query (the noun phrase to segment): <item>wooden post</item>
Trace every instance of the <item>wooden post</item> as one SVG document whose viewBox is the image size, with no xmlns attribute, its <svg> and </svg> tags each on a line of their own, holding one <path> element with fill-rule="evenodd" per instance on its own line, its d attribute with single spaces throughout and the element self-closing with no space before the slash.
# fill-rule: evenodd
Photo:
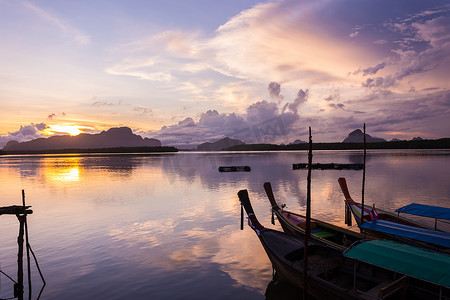
<svg viewBox="0 0 450 300">
<path fill-rule="evenodd" d="M 244 211 L 243 206 L 241 202 L 241 213 L 240 226 L 240 230 L 244 230 L 244 224 L 243 226 L 244 222 L 244 214 L 243 209 Z"/>
<path fill-rule="evenodd" d="M 28 280 L 30 288 L 30 292 L 29 297 L 31 300 L 31 281 L 30 258 L 29 254 L 30 250 L 34 256 L 28 241 L 27 219 L 26 216 L 33 213 L 29 206 L 25 206 L 25 201 L 24 190 L 22 190 L 23 204 L 22 206 L 12 205 L 13 206 L 0 207 L 0 215 L 7 214 L 12 215 L 16 215 L 19 222 L 19 231 L 17 240 L 18 246 L 17 263 L 18 267 L 17 274 L 17 282 L 14 283 L 14 297 L 20 300 L 24 299 L 23 269 L 23 261 L 24 233 L 26 236 L 27 257 L 28 265 Z M 36 260 L 36 265 L 43 280 L 45 287 L 45 282 L 39 267 Z M 10 279 L 14 281 L 11 277 Z"/>
<path fill-rule="evenodd" d="M 17 215 L 20 224 L 19 225 L 18 246 L 18 258 L 17 262 L 18 264 L 17 279 L 17 283 L 15 286 L 14 296 L 18 298 L 18 300 L 23 300 L 24 287 L 23 286 L 23 249 L 24 237 L 23 239 L 24 233 L 24 221 L 23 216 Z"/>
<path fill-rule="evenodd" d="M 311 208 L 311 176 L 312 154 L 312 144 L 311 127 L 309 127 L 309 143 L 308 164 L 307 187 L 307 191 L 306 214 L 306 221 L 304 241 L 304 264 L 303 269 L 304 273 L 303 284 L 303 299 L 307 299 L 308 281 L 308 241 L 310 234 L 310 230 Z"/>
<path fill-rule="evenodd" d="M 365 179 L 366 161 L 366 127 L 364 122 L 363 131 L 364 138 L 363 141 L 364 148 L 363 165 L 363 170 L 362 189 L 362 207 L 360 224 L 363 224 L 364 220 L 364 202 L 365 184 Z"/>
<path fill-rule="evenodd" d="M 30 250 L 28 233 L 27 218 L 27 214 L 25 202 L 25 193 L 23 189 L 22 192 L 22 201 L 24 213 L 23 217 L 24 221 L 25 237 L 25 242 L 27 253 L 27 269 L 28 281 L 29 295 L 28 299 L 32 299 L 32 292 L 31 275 L 30 254 Z"/>
</svg>

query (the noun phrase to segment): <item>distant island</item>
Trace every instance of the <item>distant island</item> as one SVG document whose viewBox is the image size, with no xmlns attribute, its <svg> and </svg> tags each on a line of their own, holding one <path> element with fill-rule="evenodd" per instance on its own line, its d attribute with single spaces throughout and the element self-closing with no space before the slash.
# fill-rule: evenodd
<svg viewBox="0 0 450 300">
<path fill-rule="evenodd" d="M 83 133 L 76 136 L 53 136 L 46 138 L 40 138 L 25 142 L 9 141 L 1 151 L 5 154 L 18 154 L 63 153 L 106 153 L 153 152 L 173 152 L 178 150 L 172 147 L 162 147 L 160 141 L 156 139 L 143 138 L 139 135 L 133 134 L 131 129 L 127 127 L 120 127 L 118 128 L 111 128 L 98 134 L 89 134 Z"/>
<path fill-rule="evenodd" d="M 450 138 L 441 138 L 443 139 L 432 140 L 398 141 L 374 142 L 366 143 L 366 148 L 369 149 L 450 149 Z M 235 146 L 225 149 L 227 151 L 279 151 L 302 150 L 309 150 L 309 144 L 305 143 L 301 144 L 278 145 L 276 144 L 247 144 Z M 315 150 L 348 150 L 363 149 L 363 143 L 313 143 L 312 148 Z"/>
<path fill-rule="evenodd" d="M 360 129 L 356 129 L 347 136 L 348 137 L 344 139 L 342 143 L 363 143 L 364 141 L 364 134 Z M 387 142 L 386 140 L 381 138 L 373 137 L 368 134 L 365 134 L 366 138 L 366 143 L 370 143 Z"/>
<path fill-rule="evenodd" d="M 434 140 L 425 140 L 419 137 L 416 137 L 409 141 L 405 141 L 397 140 L 387 141 L 381 138 L 373 137 L 367 134 L 366 135 L 366 148 L 369 149 L 450 149 L 450 138 L 445 138 Z M 330 143 L 313 143 L 312 148 L 315 150 L 345 150 L 364 149 L 364 134 L 359 128 L 350 133 L 342 142 Z M 287 145 L 265 144 L 246 144 L 233 146 L 223 150 L 232 151 L 278 151 L 301 150 L 309 150 L 309 144 L 305 142 L 301 142 L 299 143 L 291 143 Z"/>
<path fill-rule="evenodd" d="M 247 144 L 242 141 L 233 139 L 227 137 L 217 141 L 205 143 L 198 145 L 197 151 L 278 151 L 301 150 L 308 150 L 310 145 L 306 142 L 298 139 L 293 142 L 286 145 L 270 144 Z M 425 140 L 419 137 L 415 137 L 409 141 L 394 140 L 390 141 L 380 138 L 371 136 L 366 133 L 366 148 L 369 149 L 450 149 L 450 138 L 446 138 L 434 140 Z M 350 133 L 342 142 L 328 143 L 313 143 L 313 149 L 318 150 L 342 150 L 363 149 L 364 134 L 359 128 Z"/>
<path fill-rule="evenodd" d="M 233 139 L 227 137 L 222 139 L 215 142 L 208 142 L 201 144 L 197 146 L 197 151 L 219 151 L 235 146 L 242 145 L 246 144 L 244 142 L 239 140 Z"/>
<path fill-rule="evenodd" d="M 144 138 L 133 133 L 129 127 L 110 128 L 98 134 L 88 134 L 84 133 L 77 136 L 53 136 L 46 138 L 42 138 L 20 143 L 16 141 L 9 141 L 1 151 L 0 149 L 0 155 L 11 154 L 55 154 L 78 153 L 82 154 L 95 153 L 140 153 L 163 152 L 175 152 L 179 151 L 176 147 L 162 146 L 160 140 L 149 138 Z M 288 144 L 247 144 L 240 140 L 226 137 L 216 141 L 203 143 L 197 146 L 196 151 L 276 151 L 305 150 L 309 149 L 309 143 L 298 139 Z M 389 141 L 366 134 L 366 149 L 450 149 L 450 138 L 445 138 L 434 140 L 425 140 L 419 137 L 415 137 L 409 141 L 394 140 Z M 313 143 L 313 149 L 318 150 L 344 150 L 363 149 L 364 134 L 359 128 L 350 133 L 342 142 L 328 143 Z"/>
</svg>

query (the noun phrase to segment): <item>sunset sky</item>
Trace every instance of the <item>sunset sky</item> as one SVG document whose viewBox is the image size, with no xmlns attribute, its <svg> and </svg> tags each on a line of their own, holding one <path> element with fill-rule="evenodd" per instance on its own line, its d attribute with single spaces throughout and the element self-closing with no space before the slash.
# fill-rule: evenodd
<svg viewBox="0 0 450 300">
<path fill-rule="evenodd" d="M 140 136 L 160 139 L 166 145 L 193 144 L 216 140 L 226 136 L 250 142 L 272 142 L 287 143 L 298 139 L 307 140 L 308 125 L 312 127 L 314 141 L 324 142 L 342 141 L 350 132 L 366 123 L 368 134 L 386 139 L 411 139 L 418 136 L 427 139 L 450 137 L 450 1 L 374 0 L 261 1 L 243 0 L 215 1 L 206 0 L 124 1 L 113 0 L 77 1 L 44 0 L 38 1 L 0 0 L 0 149 L 10 140 L 24 141 L 56 134 L 97 133 L 112 127 L 127 126 Z M 267 126 L 279 131 L 270 131 Z"/>
</svg>

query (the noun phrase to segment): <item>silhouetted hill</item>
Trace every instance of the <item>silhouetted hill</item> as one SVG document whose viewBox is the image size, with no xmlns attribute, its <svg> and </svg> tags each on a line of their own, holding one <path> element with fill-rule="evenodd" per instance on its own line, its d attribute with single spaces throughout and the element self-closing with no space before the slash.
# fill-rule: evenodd
<svg viewBox="0 0 450 300">
<path fill-rule="evenodd" d="M 212 143 L 208 142 L 198 145 L 197 148 L 198 151 L 219 151 L 233 146 L 245 144 L 245 143 L 239 140 L 233 139 L 227 137 Z"/>
<path fill-rule="evenodd" d="M 290 145 L 303 144 L 304 144 L 308 142 L 298 139 L 297 139 L 293 142 L 288 144 Z"/>
<path fill-rule="evenodd" d="M 82 134 L 75 136 L 54 136 L 47 138 L 42 138 L 20 143 L 13 141 L 8 142 L 3 149 L 5 151 L 44 151 L 51 150 L 74 149 L 99 149 L 125 147 L 161 147 L 161 142 L 156 139 L 143 138 L 139 135 L 133 134 L 131 129 L 127 127 L 122 127 L 118 128 L 112 128 L 97 134 Z"/>
<path fill-rule="evenodd" d="M 382 142 L 375 142 L 367 143 L 366 148 L 369 149 L 450 149 L 450 138 L 442 138 L 444 139 L 430 140 L 400 141 Z M 245 144 L 231 147 L 225 150 L 232 151 L 271 151 L 284 150 L 282 151 L 291 150 L 309 150 L 309 143 L 302 143 L 300 144 L 281 145 L 269 144 Z M 346 150 L 363 149 L 363 143 L 313 143 L 312 148 L 315 150 Z"/>
<path fill-rule="evenodd" d="M 350 133 L 349 133 L 348 137 L 344 139 L 342 143 L 363 143 L 364 141 L 364 133 L 359 129 L 357 129 Z M 369 143 L 381 142 L 385 142 L 387 141 L 381 138 L 373 137 L 372 137 L 368 134 L 366 134 L 366 142 Z"/>
</svg>

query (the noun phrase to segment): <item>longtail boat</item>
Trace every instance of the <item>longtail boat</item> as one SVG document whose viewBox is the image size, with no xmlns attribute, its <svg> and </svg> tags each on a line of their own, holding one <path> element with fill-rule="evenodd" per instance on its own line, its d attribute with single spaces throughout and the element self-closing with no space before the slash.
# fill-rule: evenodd
<svg viewBox="0 0 450 300">
<path fill-rule="evenodd" d="M 345 203 L 348 208 L 351 212 L 358 225 L 360 225 L 365 221 L 369 221 L 373 220 L 373 206 L 365 206 L 364 209 L 364 216 L 363 214 L 364 221 L 361 220 L 361 215 L 362 207 L 361 203 L 355 202 L 350 195 L 350 193 L 345 178 L 339 178 L 338 181 L 345 198 Z M 415 221 L 404 217 L 396 213 L 387 211 L 376 207 L 377 219 L 380 220 L 384 220 L 417 227 L 433 230 L 433 227 Z"/>
<path fill-rule="evenodd" d="M 450 256 L 445 255 L 390 241 L 377 240 L 362 242 L 343 252 L 325 244 L 313 241 L 308 242 L 307 269 L 307 280 L 302 280 L 304 273 L 304 239 L 300 237 L 267 228 L 260 224 L 256 217 L 249 199 L 247 190 L 242 190 L 237 193 L 240 201 L 248 215 L 249 225 L 256 233 L 275 270 L 278 280 L 287 282 L 302 289 L 306 281 L 308 294 L 317 299 L 385 299 L 389 297 L 393 299 L 444 299 L 450 297 Z"/>
<path fill-rule="evenodd" d="M 345 178 L 339 178 L 338 180 L 345 198 L 345 203 L 348 211 L 351 211 L 362 233 L 370 235 L 377 238 L 390 239 L 412 244 L 445 252 L 449 252 L 450 246 L 450 233 L 439 231 L 430 226 L 406 218 L 395 213 L 372 207 L 364 207 L 364 212 L 362 215 L 362 204 L 355 202 L 351 197 L 346 182 Z"/>
<path fill-rule="evenodd" d="M 350 245 L 360 240 L 365 239 L 363 235 L 357 232 L 353 231 L 316 219 L 311 218 L 311 238 L 316 241 L 329 245 L 329 246 L 342 251 L 346 250 Z M 305 233 L 306 217 L 296 213 L 282 209 L 276 202 L 270 182 L 264 183 L 264 187 L 272 208 L 272 213 L 275 214 L 282 227 L 284 232 L 299 236 L 304 236 Z"/>
</svg>

